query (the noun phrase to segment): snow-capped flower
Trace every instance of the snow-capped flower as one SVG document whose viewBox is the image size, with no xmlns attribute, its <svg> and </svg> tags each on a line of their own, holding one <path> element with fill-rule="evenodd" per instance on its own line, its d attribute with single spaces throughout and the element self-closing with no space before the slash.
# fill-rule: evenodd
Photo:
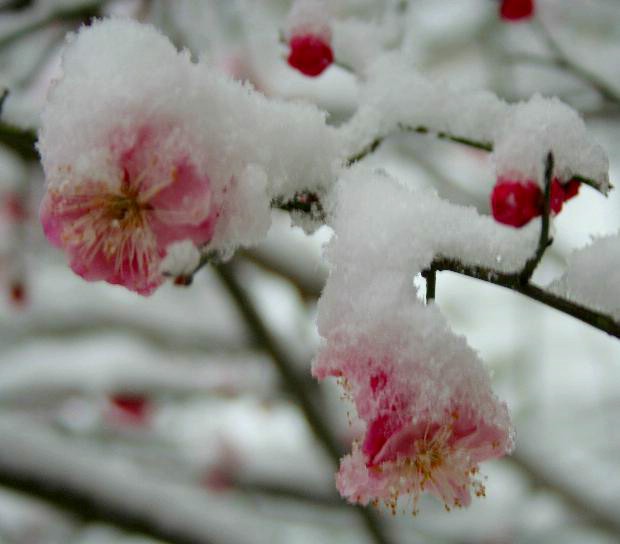
<svg viewBox="0 0 620 544">
<path fill-rule="evenodd" d="M 535 182 L 530 180 L 522 181 L 515 181 L 505 178 L 500 178 L 491 193 L 491 209 L 493 216 L 498 222 L 518 228 L 524 226 L 532 219 L 541 215 L 544 208 L 544 197 L 541 187 Z M 550 195 L 550 209 L 552 213 L 557 214 L 561 211 L 565 202 L 578 194 L 580 185 L 579 181 L 572 179 L 564 184 L 554 177 L 551 184 Z"/>
<path fill-rule="evenodd" d="M 193 62 L 187 51 L 178 52 L 170 40 L 153 27 L 122 18 L 97 21 L 69 37 L 62 58 L 62 75 L 50 90 L 43 114 L 38 144 L 48 190 L 40 213 L 49 241 L 64 249 L 74 270 L 88 280 L 102 279 L 148 295 L 183 261 L 183 274 L 196 259 L 196 251 L 185 252 L 186 259 L 174 255 L 161 266 L 173 243 L 188 241 L 198 249 L 205 244 L 224 259 L 241 246 L 256 244 L 266 236 L 271 220 L 271 203 L 275 198 L 288 199 L 301 190 L 321 190 L 330 184 L 340 155 L 336 130 L 326 125 L 325 114 L 311 105 L 271 100 L 216 72 L 210 65 Z"/>
<path fill-rule="evenodd" d="M 487 374 L 466 345 L 462 345 L 462 356 L 454 357 L 462 340 L 443 330 L 436 331 L 446 335 L 445 346 L 423 344 L 423 340 L 410 331 L 411 339 L 405 336 L 411 324 L 379 323 L 367 330 L 352 332 L 354 328 L 335 330 L 327 339 L 327 343 L 314 364 L 313 373 L 318 378 L 337 377 L 347 397 L 354 402 L 358 416 L 367 424 L 362 440 L 354 443 L 352 453 L 343 458 L 336 479 L 339 492 L 351 502 L 365 504 L 382 502 L 394 511 L 400 495 L 411 495 L 415 513 L 420 495 L 427 492 L 439 498 L 447 509 L 470 505 L 472 493 L 484 497 L 485 489 L 478 476 L 478 464 L 484 460 L 501 457 L 512 449 L 513 442 L 511 426 L 506 406 L 498 400 L 492 392 Z M 437 315 L 431 310 L 421 307 L 408 316 L 422 318 L 423 311 L 432 322 Z M 420 335 L 429 334 L 431 324 L 427 323 Z"/>
<path fill-rule="evenodd" d="M 535 8 L 534 0 L 502 0 L 500 7 L 500 16 L 503 20 L 510 21 L 518 21 L 531 18 L 534 14 Z"/>
<path fill-rule="evenodd" d="M 164 281 L 160 266 L 170 244 L 187 239 L 197 246 L 208 243 L 213 234 L 218 214 L 211 201 L 211 186 L 207 172 L 198 170 L 189 153 L 188 137 L 181 128 L 162 122 L 151 122 L 140 126 L 120 128 L 105 136 L 98 150 L 106 167 L 99 174 L 83 175 L 76 172 L 71 164 L 67 164 L 61 174 L 64 178 L 62 183 L 50 185 L 41 206 L 40 216 L 45 234 L 51 243 L 64 249 L 73 271 L 89 281 L 101 280 L 120 285 L 144 295 L 149 294 Z"/>
<path fill-rule="evenodd" d="M 288 17 L 287 34 L 290 51 L 287 61 L 290 66 L 298 70 L 305 75 L 312 77 L 318 76 L 333 63 L 334 56 L 331 44 L 332 35 L 325 3 L 319 0 L 297 0 L 292 7 Z"/>
</svg>

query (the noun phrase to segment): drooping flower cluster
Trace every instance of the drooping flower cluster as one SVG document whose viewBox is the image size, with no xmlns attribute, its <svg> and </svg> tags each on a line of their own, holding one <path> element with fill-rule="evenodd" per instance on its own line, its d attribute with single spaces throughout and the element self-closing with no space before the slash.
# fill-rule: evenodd
<svg viewBox="0 0 620 544">
<path fill-rule="evenodd" d="M 522 227 L 534 218 L 542 215 L 544 207 L 544 194 L 538 183 L 530 180 L 524 181 L 516 181 L 500 177 L 491 194 L 491 209 L 493 216 L 498 222 L 518 228 Z M 580 181 L 573 179 L 563 184 L 555 177 L 551 182 L 550 195 L 550 211 L 554 214 L 560 213 L 565 202 L 578 194 L 580 186 Z"/>
<path fill-rule="evenodd" d="M 499 402 L 491 390 L 487 374 L 465 342 L 442 327 L 437 330 L 429 328 L 429 322 L 439 325 L 442 319 L 435 310 L 413 302 L 410 307 L 396 312 L 394 320 L 383 316 L 380 323 L 362 318 L 351 327 L 351 321 L 329 334 L 313 368 L 314 375 L 320 379 L 336 376 L 348 398 L 354 403 L 358 416 L 367 424 L 364 436 L 354 444 L 352 453 L 342 460 L 336 480 L 339 492 L 351 502 L 365 504 L 382 502 L 395 512 L 400 495 L 410 496 L 415 514 L 421 494 L 427 492 L 441 500 L 447 509 L 469 506 L 472 495 L 484 496 L 485 489 L 478 475 L 480 462 L 505 455 L 512 449 L 513 442 L 511 426 L 506 406 Z"/>
</svg>

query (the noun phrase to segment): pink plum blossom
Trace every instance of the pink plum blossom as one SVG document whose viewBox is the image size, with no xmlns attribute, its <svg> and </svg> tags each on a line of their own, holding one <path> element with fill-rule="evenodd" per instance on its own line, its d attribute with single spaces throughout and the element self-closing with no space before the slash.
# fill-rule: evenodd
<svg viewBox="0 0 620 544">
<path fill-rule="evenodd" d="M 432 361 L 416 360 L 416 356 L 399 354 L 397 348 L 381 353 L 369 346 L 369 339 L 346 340 L 339 333 L 331 338 L 315 363 L 313 373 L 317 378 L 337 377 L 345 395 L 354 403 L 359 417 L 366 423 L 365 435 L 354 443 L 352 453 L 343 458 L 336 479 L 339 492 L 351 502 L 363 504 L 382 502 L 394 512 L 400 495 L 411 495 L 415 514 L 420 494 L 427 492 L 439 498 L 447 508 L 469 506 L 472 494 L 484 497 L 485 489 L 478 475 L 478 464 L 484 460 L 501 457 L 512 449 L 512 432 L 506 406 L 495 397 L 481 368 L 467 368 L 467 361 L 462 361 L 461 376 L 457 365 L 441 379 L 442 372 L 437 373 Z"/>
<path fill-rule="evenodd" d="M 45 235 L 52 244 L 64 250 L 74 272 L 89 281 L 101 280 L 124 286 L 143 295 L 151 294 L 164 280 L 160 265 L 170 244 L 187 239 L 199 247 L 212 239 L 218 212 L 212 204 L 212 189 L 207 173 L 198 169 L 183 144 L 187 137 L 180 128 L 171 123 L 146 122 L 142 125 L 118 128 L 105 135 L 100 150 L 108 167 L 102 169 L 101 174 L 79 174 L 72 164 L 61 165 L 54 174 L 55 183 L 50 183 L 41 206 L 40 217 Z"/>
</svg>

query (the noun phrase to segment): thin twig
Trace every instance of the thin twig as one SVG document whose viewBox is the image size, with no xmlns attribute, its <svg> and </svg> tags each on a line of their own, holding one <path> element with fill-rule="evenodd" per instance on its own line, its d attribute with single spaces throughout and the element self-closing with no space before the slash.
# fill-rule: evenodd
<svg viewBox="0 0 620 544">
<path fill-rule="evenodd" d="M 273 337 L 249 296 L 238 280 L 233 263 L 224 263 L 215 268 L 221 280 L 236 303 L 246 322 L 249 327 L 271 357 L 286 388 L 297 401 L 311 429 L 333 461 L 337 464 L 342 453 L 337 441 L 321 416 L 308 392 L 296 372 L 289 364 L 287 355 L 282 351 L 277 341 Z M 369 510 L 359 507 L 357 511 L 376 544 L 388 544 L 389 540 L 383 532 L 375 515 Z"/>
<path fill-rule="evenodd" d="M 541 221 L 541 228 L 538 245 L 534 255 L 526 262 L 520 275 L 520 282 L 525 285 L 529 282 L 534 272 L 541 260 L 547 248 L 551 245 L 552 241 L 549 237 L 549 230 L 551 207 L 551 188 L 553 175 L 554 159 L 552 152 L 549 151 L 546 158 L 544 180 L 544 190 L 543 209 Z"/>
<path fill-rule="evenodd" d="M 433 135 L 439 139 L 446 140 L 489 152 L 493 150 L 493 145 L 491 142 L 475 140 L 443 131 L 434 131 L 428 127 L 424 126 L 418 126 L 414 127 L 409 125 L 399 124 L 397 129 L 401 132 L 407 133 L 428 134 Z M 347 159 L 346 165 L 350 166 L 371 154 L 383 143 L 387 136 L 382 136 L 377 138 L 357 153 Z"/>
<path fill-rule="evenodd" d="M 426 298 L 427 304 L 435 299 L 436 283 L 436 270 L 432 264 L 428 269 L 422 272 L 422 276 L 426 279 Z"/>
</svg>

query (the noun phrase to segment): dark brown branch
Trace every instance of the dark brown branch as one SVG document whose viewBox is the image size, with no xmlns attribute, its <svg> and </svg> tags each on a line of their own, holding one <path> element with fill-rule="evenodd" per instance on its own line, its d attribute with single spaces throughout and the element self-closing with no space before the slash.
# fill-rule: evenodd
<svg viewBox="0 0 620 544">
<path fill-rule="evenodd" d="M 493 269 L 475 265 L 469 265 L 452 258 L 437 256 L 422 274 L 427 280 L 427 300 L 434 298 L 435 294 L 435 272 L 445 270 L 451 271 L 511 289 L 574 317 L 615 337 L 620 338 L 620 323 L 616 322 L 611 316 L 601 313 L 552 293 L 530 283 L 530 279 L 552 241 L 549 237 L 549 233 L 551 206 L 551 188 L 553 176 L 554 162 L 553 154 L 549 150 L 545 163 L 545 185 L 543 210 L 539 240 L 535 253 L 525 264 L 521 272 L 511 273 L 504 273 Z M 429 286 L 431 295 L 429 298 Z"/>
<path fill-rule="evenodd" d="M 0 486 L 46 502 L 67 515 L 84 523 L 102 523 L 111 525 L 129 533 L 135 533 L 173 544 L 209 544 L 210 540 L 206 538 L 198 538 L 184 531 L 183 527 L 175 527 L 168 523 L 154 524 L 151 520 L 137 512 L 132 512 L 127 509 L 125 504 L 116 505 L 109 501 L 103 501 L 74 486 L 69 485 L 57 479 L 53 481 L 37 474 L 18 473 L 0 465 Z"/>
<path fill-rule="evenodd" d="M 228 263 L 219 265 L 216 269 L 223 283 L 236 304 L 248 326 L 271 357 L 285 387 L 298 403 L 312 431 L 332 460 L 336 465 L 342 453 L 337 440 L 329 429 L 311 397 L 298 375 L 288 362 L 288 358 L 268 329 L 253 302 L 237 278 L 234 264 Z M 359 507 L 357 511 L 376 544 L 388 544 L 389 541 L 372 511 Z"/>
<path fill-rule="evenodd" d="M 616 322 L 611 316 L 591 309 L 576 302 L 571 301 L 530 283 L 522 284 L 519 273 L 502 273 L 490 268 L 474 265 L 467 265 L 455 259 L 438 257 L 433 260 L 432 266 L 439 271 L 451 271 L 513 290 L 555 309 L 572 316 L 616 338 L 620 338 L 620 323 Z"/>
<path fill-rule="evenodd" d="M 428 269 L 422 272 L 422 276 L 426 279 L 426 299 L 427 303 L 435 299 L 436 283 L 436 269 L 432 264 Z"/>
</svg>

